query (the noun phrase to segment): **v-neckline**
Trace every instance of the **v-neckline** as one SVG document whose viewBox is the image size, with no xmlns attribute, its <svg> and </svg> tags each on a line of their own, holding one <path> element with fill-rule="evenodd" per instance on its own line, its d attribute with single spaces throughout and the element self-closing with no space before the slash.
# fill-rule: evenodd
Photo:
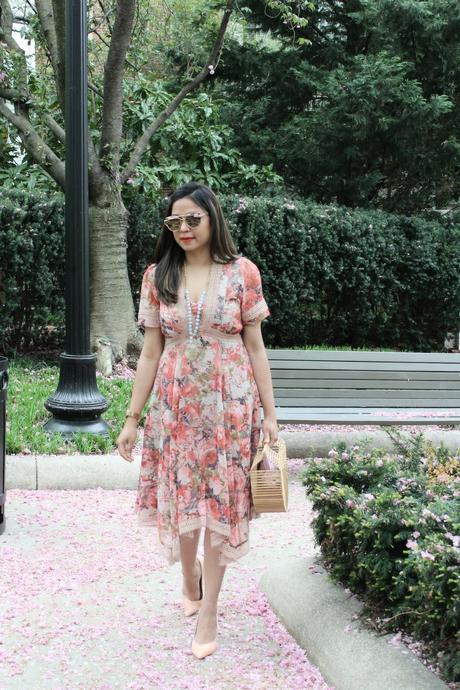
<svg viewBox="0 0 460 690">
<path fill-rule="evenodd" d="M 213 261 L 209 273 L 209 279 L 208 279 L 206 295 L 208 296 L 211 292 L 211 287 L 216 269 L 221 265 L 220 263 Z M 184 276 L 182 276 L 180 286 L 181 291 L 184 291 L 185 287 L 185 281 Z M 199 304 L 200 298 L 197 300 L 190 300 L 190 304 L 196 306 Z M 204 301 L 209 301 L 208 299 Z"/>
<path fill-rule="evenodd" d="M 224 264 L 217 262 L 213 262 L 210 272 L 207 294 L 203 306 L 201 328 L 206 329 L 210 323 L 216 306 L 218 286 L 220 281 L 221 274 Z M 185 303 L 184 288 L 185 287 L 183 278 L 182 278 L 179 291 L 178 300 L 178 308 L 185 313 L 186 309 Z M 197 306 L 198 301 L 194 302 L 190 304 Z"/>
</svg>

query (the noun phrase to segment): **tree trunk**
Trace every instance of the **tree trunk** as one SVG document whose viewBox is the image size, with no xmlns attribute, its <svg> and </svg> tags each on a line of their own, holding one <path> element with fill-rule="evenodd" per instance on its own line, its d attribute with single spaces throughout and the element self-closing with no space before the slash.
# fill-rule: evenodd
<svg viewBox="0 0 460 690">
<path fill-rule="evenodd" d="M 128 213 L 114 184 L 108 188 L 105 184 L 103 189 L 96 200 L 92 201 L 89 208 L 90 251 L 90 315 L 91 349 L 105 359 L 105 367 L 107 371 L 107 344 L 110 343 L 113 360 L 118 361 L 124 357 L 132 355 L 136 359 L 142 346 L 142 337 L 136 325 L 134 307 L 129 281 L 127 265 L 127 235 Z"/>
</svg>

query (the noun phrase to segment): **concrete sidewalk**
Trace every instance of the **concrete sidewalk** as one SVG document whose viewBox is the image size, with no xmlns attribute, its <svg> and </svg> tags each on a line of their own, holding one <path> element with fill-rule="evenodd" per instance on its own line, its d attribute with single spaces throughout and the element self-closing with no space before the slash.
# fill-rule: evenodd
<svg viewBox="0 0 460 690">
<path fill-rule="evenodd" d="M 7 490 L 5 531 L 0 537 L 0 579 L 2 586 L 0 617 L 3 623 L 0 650 L 0 689 L 10 690 L 332 690 L 298 644 L 279 621 L 258 584 L 261 574 L 274 563 L 297 560 L 299 554 L 312 555 L 315 551 L 310 527 L 311 517 L 301 484 L 295 476 L 302 461 L 290 461 L 290 512 L 280 515 L 263 515 L 252 524 L 249 554 L 227 569 L 219 601 L 219 649 L 201 662 L 193 657 L 190 648 L 196 617 L 184 618 L 180 602 L 181 570 L 178 563 L 168 567 L 159 551 L 156 528 L 138 526 L 134 509 L 135 492 L 126 490 L 42 491 Z M 198 551 L 203 554 L 203 538 Z"/>
<path fill-rule="evenodd" d="M 326 690 L 331 686 L 339 690 L 446 690 L 447 686 L 403 645 L 393 646 L 394 636 L 379 637 L 366 630 L 357 630 L 355 616 L 361 607 L 359 601 L 334 583 L 316 562 L 320 555 L 311 530 L 312 509 L 296 473 L 303 466 L 302 453 L 290 461 L 290 506 L 287 514 L 265 514 L 252 524 L 250 554 L 228 571 L 228 589 L 224 588 L 222 600 L 222 649 L 198 667 L 198 672 L 189 683 L 187 674 L 197 672 L 191 661 L 184 631 L 190 636 L 194 624 L 182 620 L 177 602 L 173 620 L 170 598 L 180 591 L 179 567 L 167 568 L 157 556 L 155 530 L 136 529 L 133 507 L 140 466 L 139 452 L 132 464 L 117 456 L 10 456 L 7 460 L 6 532 L 0 536 L 0 547 L 18 567 L 11 579 L 12 590 L 0 601 L 0 617 L 13 623 L 14 635 L 0 647 L 0 661 L 7 661 L 18 673 L 0 680 L 2 690 L 94 689 L 101 690 L 172 690 L 178 688 L 237 690 L 277 689 Z M 72 570 L 72 557 L 83 561 L 83 573 L 79 586 L 48 591 L 47 572 L 60 583 L 59 563 Z M 112 630 L 114 605 L 119 626 L 123 615 L 143 632 L 128 626 L 123 633 L 134 636 L 136 659 L 142 669 L 140 677 L 126 656 L 126 640 Z M 48 631 L 47 618 L 67 620 L 72 610 L 73 624 L 83 630 L 87 621 L 95 622 L 87 637 L 92 645 L 79 638 L 84 660 L 75 644 L 71 628 Z M 113 564 L 113 573 L 105 573 L 105 565 L 98 565 L 104 581 L 85 576 L 103 556 Z M 69 662 L 51 663 L 59 651 L 54 648 L 58 641 L 74 650 Z M 307 439 L 285 433 L 290 458 Z M 27 572 L 35 567 L 37 558 L 44 567 L 33 584 Z M 272 609 L 296 640 L 298 647 L 273 616 Z M 146 643 L 151 624 L 154 628 L 153 648 Z M 23 601 L 31 594 L 37 598 L 30 601 L 31 611 Z M 151 612 L 135 620 L 133 612 Z M 160 653 L 156 647 L 156 635 L 161 634 Z M 97 606 L 105 599 L 106 615 Z M 51 559 L 48 566 L 43 561 L 43 552 Z M 236 643 L 237 655 L 228 653 Z M 44 664 L 51 677 L 45 681 Z M 55 640 L 51 646 L 41 639 Z M 40 646 L 31 648 L 30 639 Z M 318 666 L 321 677 L 310 662 Z"/>
</svg>

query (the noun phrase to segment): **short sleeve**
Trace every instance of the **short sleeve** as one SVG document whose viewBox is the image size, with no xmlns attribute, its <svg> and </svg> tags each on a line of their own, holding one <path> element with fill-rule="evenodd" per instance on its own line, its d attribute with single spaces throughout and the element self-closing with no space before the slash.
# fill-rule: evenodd
<svg viewBox="0 0 460 690">
<path fill-rule="evenodd" d="M 271 315 L 270 311 L 263 295 L 261 275 L 257 266 L 247 258 L 243 257 L 241 262 L 243 278 L 243 294 L 241 310 L 242 320 L 243 326 L 255 324 Z"/>
<path fill-rule="evenodd" d="M 154 282 L 154 270 L 155 264 L 151 264 L 146 270 L 143 276 L 138 315 L 138 323 L 140 326 L 153 327 L 160 327 L 160 304 L 156 288 Z"/>
</svg>

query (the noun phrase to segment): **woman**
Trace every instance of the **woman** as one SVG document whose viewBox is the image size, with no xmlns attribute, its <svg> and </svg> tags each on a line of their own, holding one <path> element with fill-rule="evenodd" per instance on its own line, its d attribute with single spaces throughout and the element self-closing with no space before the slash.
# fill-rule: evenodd
<svg viewBox="0 0 460 690">
<path fill-rule="evenodd" d="M 156 245 L 154 263 L 147 268 L 143 277 L 138 322 L 145 327 L 145 338 L 138 365 L 125 425 L 116 442 L 122 458 L 132 462 L 132 451 L 136 438 L 136 426 L 145 403 L 151 393 L 150 407 L 146 421 L 139 484 L 135 508 L 141 523 L 157 524 L 160 544 L 170 565 L 181 559 L 183 575 L 182 598 L 185 616 L 200 611 L 192 645 L 194 655 L 201 659 L 217 649 L 217 601 L 226 567 L 249 551 L 249 521 L 258 516 L 252 502 L 249 471 L 262 428 L 265 442 L 276 443 L 278 434 L 271 375 L 261 331 L 261 322 L 270 312 L 263 296 L 259 270 L 254 263 L 238 254 L 224 219 L 219 202 L 212 191 L 202 184 L 190 183 L 178 189 L 171 197 L 163 228 Z M 204 562 L 196 556 L 202 526 L 204 530 Z M 264 409 L 264 422 L 260 422 L 260 402 Z"/>
</svg>

